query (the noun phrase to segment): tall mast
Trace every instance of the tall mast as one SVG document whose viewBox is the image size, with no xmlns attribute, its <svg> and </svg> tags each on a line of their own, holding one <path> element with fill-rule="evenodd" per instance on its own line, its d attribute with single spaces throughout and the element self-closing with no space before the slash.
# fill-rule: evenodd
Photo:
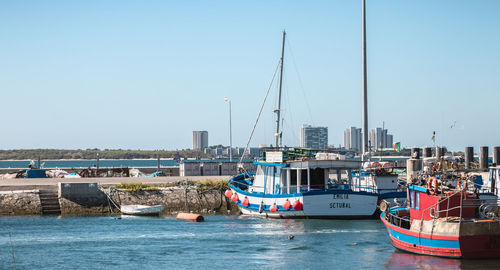
<svg viewBox="0 0 500 270">
<path fill-rule="evenodd" d="M 362 130 L 363 134 L 362 141 L 362 158 L 368 150 L 368 120 L 367 97 L 367 67 L 366 62 L 367 64 L 366 51 L 366 13 L 365 0 L 362 0 L 362 89 L 362 107 L 363 105 L 362 114 Z"/>
<path fill-rule="evenodd" d="M 276 115 L 277 113 L 276 124 L 276 129 L 275 138 L 276 136 L 275 145 L 278 149 L 279 148 L 280 130 L 280 115 L 281 95 L 283 76 L 283 69 L 284 59 L 285 39 L 286 33 L 287 32 L 283 31 L 282 40 L 282 50 L 280 64 L 280 70 L 279 85 L 278 104 L 277 108 L 275 111 Z"/>
</svg>

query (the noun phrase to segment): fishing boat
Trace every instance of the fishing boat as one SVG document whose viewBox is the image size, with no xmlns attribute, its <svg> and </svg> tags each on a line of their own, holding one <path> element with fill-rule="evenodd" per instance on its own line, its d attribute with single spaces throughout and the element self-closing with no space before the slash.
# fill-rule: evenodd
<svg viewBox="0 0 500 270">
<path fill-rule="evenodd" d="M 466 177 L 459 178 L 457 187 L 448 186 L 438 178 L 432 176 L 427 179 L 427 185 L 409 185 L 407 195 L 407 204 L 391 206 L 389 202 L 383 201 L 380 208 L 382 212 L 380 218 L 386 227 L 393 246 L 401 250 L 418 254 L 455 258 L 466 258 L 470 259 L 483 258 L 500 258 L 500 209 L 498 199 L 482 199 L 472 182 Z"/>
<path fill-rule="evenodd" d="M 129 215 L 150 216 L 158 216 L 164 208 L 164 206 L 162 205 L 149 206 L 145 205 L 121 205 L 120 210 L 122 214 Z"/>
<path fill-rule="evenodd" d="M 236 203 L 243 214 L 275 218 L 363 218 L 372 216 L 377 209 L 378 193 L 372 190 L 356 190 L 352 188 L 353 181 L 351 172 L 360 168 L 360 162 L 352 160 L 317 160 L 314 155 L 309 155 L 299 148 L 288 151 L 273 151 L 265 152 L 264 158 L 253 163 L 257 166 L 256 174 L 244 173 L 231 178 L 229 182 L 230 189 L 226 191 L 226 196 Z"/>
<path fill-rule="evenodd" d="M 255 173 L 245 172 L 230 179 L 229 184 L 230 189 L 226 190 L 226 196 L 236 203 L 243 214 L 275 218 L 360 218 L 373 216 L 377 207 L 378 195 L 377 190 L 354 188 L 352 175 L 353 171 L 361 169 L 361 161 L 347 160 L 334 153 L 323 153 L 317 150 L 301 148 L 288 149 L 282 146 L 282 133 L 280 129 L 281 95 L 283 76 L 283 68 L 286 32 L 283 31 L 280 65 L 279 87 L 277 107 L 274 111 L 276 118 L 275 147 L 264 151 L 263 155 L 254 163 L 257 169 Z M 246 153 L 252 136 L 251 134 L 245 150 Z M 259 119 L 258 116 L 254 129 Z M 262 111 L 262 105 L 259 117 Z"/>
<path fill-rule="evenodd" d="M 396 199 L 401 200 L 406 200 L 406 182 L 399 180 L 399 175 L 395 171 L 394 163 L 387 161 L 369 161 L 363 163 L 363 166 L 361 170 L 353 172 L 354 185 L 353 188 L 359 190 L 363 190 L 370 189 L 379 194 L 379 199 L 392 200 Z"/>
</svg>

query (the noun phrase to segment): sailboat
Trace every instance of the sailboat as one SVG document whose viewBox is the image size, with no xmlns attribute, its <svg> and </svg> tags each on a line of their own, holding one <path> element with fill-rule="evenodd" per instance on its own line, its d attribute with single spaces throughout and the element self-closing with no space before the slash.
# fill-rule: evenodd
<svg viewBox="0 0 500 270">
<path fill-rule="evenodd" d="M 335 155 L 331 155 L 308 149 L 299 148 L 287 149 L 280 146 L 280 110 L 284 55 L 286 32 L 283 31 L 281 52 L 278 103 L 276 110 L 276 147 L 267 151 L 253 164 L 257 166 L 255 174 L 246 172 L 233 177 L 229 180 L 229 188 L 224 194 L 236 204 L 244 215 L 252 215 L 273 218 L 363 218 L 373 216 L 377 208 L 378 195 L 377 190 L 354 188 L 353 182 L 353 172 L 361 169 L 361 161 L 342 159 Z"/>
</svg>

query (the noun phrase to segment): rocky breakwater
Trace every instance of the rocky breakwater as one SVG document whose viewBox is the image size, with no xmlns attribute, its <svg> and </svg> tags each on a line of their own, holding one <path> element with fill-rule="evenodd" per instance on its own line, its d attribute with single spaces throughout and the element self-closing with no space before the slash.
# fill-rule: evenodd
<svg viewBox="0 0 500 270">
<path fill-rule="evenodd" d="M 68 183 L 60 184 L 59 190 L 60 194 L 61 215 L 106 215 L 112 213 L 119 213 L 119 207 L 122 205 L 132 205 L 136 204 L 145 205 L 161 205 L 165 206 L 162 214 L 167 215 L 185 211 L 189 212 L 210 213 L 214 214 L 219 213 L 227 214 L 228 212 L 234 214 L 239 213 L 238 208 L 223 195 L 227 184 L 224 180 L 219 181 L 185 182 L 174 183 L 169 186 L 152 186 L 140 183 L 125 183 L 118 185 L 111 185 L 104 187 L 98 187 L 96 183 Z"/>
<path fill-rule="evenodd" d="M 201 191 L 197 188 L 192 186 L 190 187 L 162 187 L 152 190 L 129 191 L 125 190 L 118 190 L 114 191 L 111 197 L 118 205 L 132 205 L 136 204 L 149 205 L 164 205 L 163 214 L 173 214 L 179 212 L 218 213 L 236 213 L 239 211 L 236 206 L 225 197 L 222 190 L 214 189 Z"/>
<path fill-rule="evenodd" d="M 37 215 L 41 214 L 41 204 L 38 190 L 19 190 L 15 191 L 0 191 L 0 215 Z"/>
<path fill-rule="evenodd" d="M 215 214 L 239 213 L 238 208 L 228 199 L 224 196 L 224 192 L 227 187 L 227 181 L 223 180 L 213 181 L 203 181 L 195 182 L 182 182 L 172 183 L 168 186 L 162 185 L 150 185 L 139 183 L 123 183 L 119 185 L 112 185 L 100 186 L 96 183 L 59 183 L 57 189 L 47 190 L 26 190 L 0 191 L 0 216 L 31 215 L 43 215 L 47 214 L 69 216 L 89 216 L 118 214 L 120 205 L 140 204 L 145 205 L 165 205 L 162 215 L 174 214 L 178 212 L 193 212 Z"/>
</svg>

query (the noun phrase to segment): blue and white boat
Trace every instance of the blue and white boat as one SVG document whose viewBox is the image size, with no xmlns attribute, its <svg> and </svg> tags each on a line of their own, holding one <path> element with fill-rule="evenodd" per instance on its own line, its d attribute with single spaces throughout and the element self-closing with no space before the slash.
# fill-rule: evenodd
<svg viewBox="0 0 500 270">
<path fill-rule="evenodd" d="M 390 190 L 397 190 L 397 176 L 388 174 L 380 177 L 387 179 L 378 181 L 374 178 L 380 176 L 375 173 L 371 174 L 372 168 L 363 170 L 361 161 L 347 160 L 334 153 L 324 153 L 310 149 L 298 148 L 291 150 L 282 147 L 280 127 L 281 95 L 285 38 L 286 33 L 283 31 L 283 39 L 280 66 L 281 66 L 277 107 L 274 111 L 276 115 L 275 147 L 265 152 L 261 159 L 253 163 L 257 166 L 255 174 L 246 172 L 231 178 L 229 182 L 230 189 L 226 191 L 226 196 L 238 205 L 243 214 L 277 218 L 363 218 L 373 216 L 377 209 L 381 183 L 390 183 Z M 352 177 L 355 171 L 363 171 L 356 176 Z"/>
<path fill-rule="evenodd" d="M 231 198 L 233 202 L 237 204 L 243 214 L 275 218 L 364 218 L 373 216 L 377 208 L 378 194 L 375 189 L 357 190 L 353 189 L 352 171 L 360 169 L 360 162 L 351 160 L 319 160 L 312 156 L 297 155 L 297 151 L 276 151 L 266 152 L 264 158 L 255 162 L 257 169 L 255 174 L 244 173 L 234 177 L 229 181 L 230 190 L 226 190 L 226 196 Z"/>
</svg>

